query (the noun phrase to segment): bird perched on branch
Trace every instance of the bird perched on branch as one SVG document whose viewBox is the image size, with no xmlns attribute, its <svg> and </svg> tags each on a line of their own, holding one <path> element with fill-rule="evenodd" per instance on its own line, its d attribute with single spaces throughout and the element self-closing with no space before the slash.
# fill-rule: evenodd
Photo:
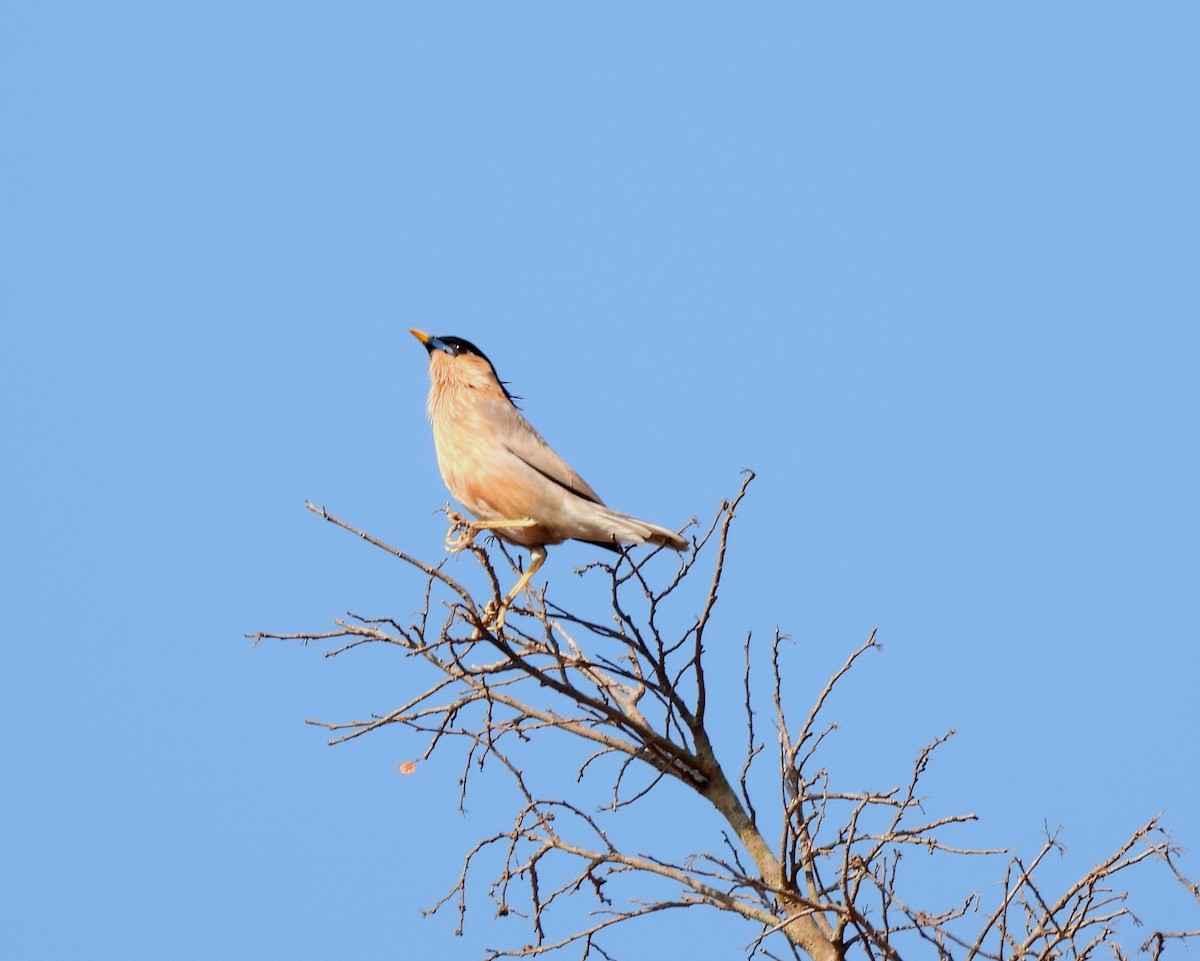
<svg viewBox="0 0 1200 961">
<path fill-rule="evenodd" d="M 446 545 L 452 552 L 467 547 L 479 530 L 490 530 L 503 540 L 530 549 L 531 563 L 491 617 L 491 627 L 502 627 L 507 609 L 547 558 L 546 547 L 572 538 L 617 551 L 617 544 L 659 544 L 682 552 L 689 543 L 674 531 L 609 509 L 591 487 L 543 439 L 519 411 L 488 358 L 474 344 L 455 336 L 432 336 L 420 330 L 409 329 L 428 351 L 431 386 L 428 403 L 440 473 L 452 496 L 476 518 L 472 523 L 453 517 Z"/>
</svg>

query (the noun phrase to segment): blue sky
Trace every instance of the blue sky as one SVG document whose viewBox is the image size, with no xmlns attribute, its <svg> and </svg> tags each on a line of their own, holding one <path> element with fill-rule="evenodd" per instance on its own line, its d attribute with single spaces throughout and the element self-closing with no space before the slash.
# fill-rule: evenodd
<svg viewBox="0 0 1200 961">
<path fill-rule="evenodd" d="M 424 558 L 440 558 L 445 500 L 424 415 L 425 356 L 406 328 L 463 335 L 484 348 L 540 430 L 612 505 L 668 525 L 709 516 L 748 466 L 759 472 L 737 527 L 713 657 L 778 627 L 795 637 L 797 705 L 874 625 L 884 643 L 832 706 L 842 725 L 834 764 L 890 783 L 932 736 L 957 728 L 927 784 L 935 808 L 979 813 L 971 841 L 1035 848 L 1043 823 L 1066 825 L 1067 873 L 1079 873 L 1160 810 L 1184 845 L 1200 846 L 1200 779 L 1197 775 L 1200 486 L 1200 242 L 1200 11 L 1193 5 L 1092 3 L 850 6 L 670 4 L 10 3 L 0 15 L 3 361 L 4 640 L 3 941 L 17 958 L 282 958 L 479 956 L 482 945 L 523 943 L 525 931 L 481 908 L 458 941 L 450 918 L 418 916 L 454 880 L 460 856 L 496 813 L 482 798 L 465 818 L 454 810 L 456 764 L 433 760 L 405 779 L 395 769 L 422 745 L 394 731 L 331 750 L 303 718 L 344 719 L 396 706 L 406 692 L 405 664 L 375 652 L 324 661 L 317 650 L 248 643 L 245 631 L 322 629 L 345 610 L 402 617 L 420 605 L 420 579 L 303 511 L 306 497 Z M 619 957 L 645 957 L 646 937 L 676 937 L 698 957 L 732 956 L 752 935 L 736 923 L 698 915 L 613 939 Z M 1147 923 L 1195 927 L 1195 910 L 1149 881 Z M 544 577 L 567 587 L 587 548 L 552 549 Z"/>
</svg>

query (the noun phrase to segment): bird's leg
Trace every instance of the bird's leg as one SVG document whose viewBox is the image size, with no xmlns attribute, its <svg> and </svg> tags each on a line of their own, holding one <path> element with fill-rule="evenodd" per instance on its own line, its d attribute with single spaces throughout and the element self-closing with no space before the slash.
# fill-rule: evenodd
<svg viewBox="0 0 1200 961">
<path fill-rule="evenodd" d="M 525 528 L 534 526 L 536 522 L 531 518 L 468 521 L 456 512 L 448 511 L 447 515 L 451 525 L 445 537 L 445 545 L 448 552 L 456 553 L 470 546 L 478 532 L 482 530 L 493 530 L 509 528 Z"/>
<path fill-rule="evenodd" d="M 532 546 L 530 550 L 530 565 L 520 577 L 514 586 L 501 602 L 498 608 L 493 612 L 488 613 L 485 620 L 486 626 L 493 630 L 499 630 L 503 628 L 506 614 L 510 605 L 527 587 L 531 579 L 546 560 L 547 552 L 544 546 Z"/>
</svg>

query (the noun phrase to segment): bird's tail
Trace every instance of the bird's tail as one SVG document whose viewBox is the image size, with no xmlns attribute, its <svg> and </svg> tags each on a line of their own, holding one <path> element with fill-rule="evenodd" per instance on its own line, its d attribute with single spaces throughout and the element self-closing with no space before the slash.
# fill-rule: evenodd
<svg viewBox="0 0 1200 961">
<path fill-rule="evenodd" d="M 615 549 L 615 544 L 652 544 L 665 546 L 677 551 L 687 550 L 689 542 L 679 534 L 661 526 L 627 515 L 612 510 L 606 507 L 600 507 L 602 514 L 602 528 L 604 536 L 595 539 L 587 538 L 588 542 Z"/>
</svg>

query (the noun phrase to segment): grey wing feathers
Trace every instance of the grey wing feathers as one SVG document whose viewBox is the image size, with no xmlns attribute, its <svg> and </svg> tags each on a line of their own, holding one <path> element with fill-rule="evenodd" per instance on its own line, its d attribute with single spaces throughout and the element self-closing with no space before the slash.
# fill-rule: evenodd
<svg viewBox="0 0 1200 961">
<path fill-rule="evenodd" d="M 540 475 L 586 500 L 602 506 L 603 501 L 584 479 L 577 474 L 545 441 L 513 405 L 493 402 L 497 408 L 493 413 L 501 441 L 512 454 Z"/>
<path fill-rule="evenodd" d="M 678 534 L 660 526 L 608 508 L 588 483 L 573 470 L 544 440 L 513 405 L 492 401 L 496 405 L 489 413 L 489 418 L 497 431 L 497 438 L 510 453 L 537 474 L 595 506 L 576 516 L 583 530 L 568 535 L 613 550 L 616 543 L 653 543 L 679 550 L 685 550 L 688 542 Z"/>
</svg>

